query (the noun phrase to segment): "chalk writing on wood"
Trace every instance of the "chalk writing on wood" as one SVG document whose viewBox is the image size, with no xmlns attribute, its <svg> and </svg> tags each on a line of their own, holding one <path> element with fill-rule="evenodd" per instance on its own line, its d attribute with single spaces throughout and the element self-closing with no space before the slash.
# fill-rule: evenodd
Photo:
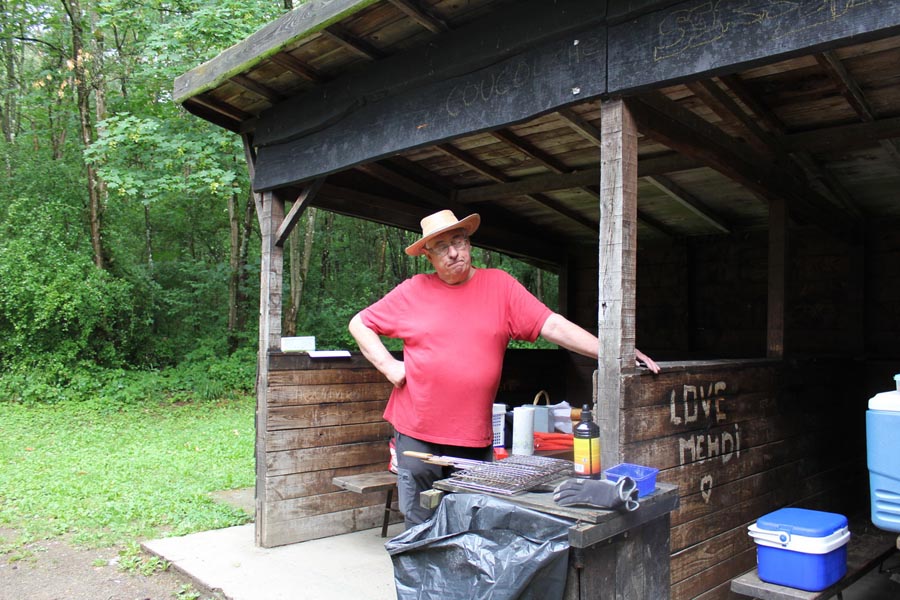
<svg viewBox="0 0 900 600">
<path fill-rule="evenodd" d="M 776 39 L 827 24 L 842 18 L 864 5 L 880 3 L 884 0 L 819 0 L 806 2 L 783 0 L 751 0 L 739 2 L 729 0 L 702 1 L 691 7 L 673 11 L 664 17 L 658 28 L 658 42 L 654 48 L 654 60 L 658 61 L 675 57 L 685 52 L 729 37 L 747 35 L 749 28 L 765 27 L 771 38 Z"/>
<path fill-rule="evenodd" d="M 713 478 L 711 474 L 707 474 L 701 478 L 700 485 L 701 495 L 705 503 L 708 504 L 711 496 L 713 482 Z"/>
<path fill-rule="evenodd" d="M 723 380 L 704 386 L 690 385 L 683 385 L 681 399 L 676 398 L 676 390 L 673 389 L 670 395 L 670 409 L 671 421 L 673 425 L 679 425 L 697 422 L 701 409 L 708 420 L 713 414 L 717 423 L 725 421 L 727 417 L 721 404 L 724 399 L 721 395 L 728 386 Z"/>
<path fill-rule="evenodd" d="M 724 380 L 699 384 L 685 384 L 678 388 L 672 389 L 669 395 L 670 413 L 670 422 L 677 426 L 707 426 L 703 432 L 681 437 L 679 441 L 679 461 L 682 466 L 691 463 L 702 463 L 708 460 L 719 459 L 723 465 L 740 458 L 741 450 L 740 426 L 736 423 L 729 426 L 726 422 L 728 417 L 725 407 L 727 384 Z M 714 480 L 712 474 L 705 474 L 699 482 L 699 491 L 705 503 L 709 503 L 714 485 Z"/>
<path fill-rule="evenodd" d="M 477 74 L 474 78 L 454 85 L 448 94 L 445 103 L 446 113 L 451 117 L 456 117 L 468 110 L 481 104 L 489 105 L 493 101 L 530 84 L 533 80 L 549 77 L 551 69 L 556 70 L 561 65 L 572 67 L 591 60 L 603 59 L 603 38 L 586 34 L 583 39 L 576 39 L 564 45 L 557 44 L 550 54 L 552 61 L 548 62 L 540 57 L 517 58 Z M 574 87 L 572 94 L 577 94 Z"/>
</svg>

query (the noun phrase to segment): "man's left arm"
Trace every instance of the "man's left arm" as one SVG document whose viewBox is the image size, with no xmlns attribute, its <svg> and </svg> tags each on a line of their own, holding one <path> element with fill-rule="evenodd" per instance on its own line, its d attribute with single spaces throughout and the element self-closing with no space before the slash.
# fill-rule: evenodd
<svg viewBox="0 0 900 600">
<path fill-rule="evenodd" d="M 596 336 L 557 313 L 552 313 L 545 322 L 540 332 L 540 336 L 550 342 L 582 355 L 596 359 L 599 351 L 599 341 Z M 659 372 L 659 366 L 649 357 L 635 348 L 636 360 L 643 362 L 654 374 Z"/>
</svg>

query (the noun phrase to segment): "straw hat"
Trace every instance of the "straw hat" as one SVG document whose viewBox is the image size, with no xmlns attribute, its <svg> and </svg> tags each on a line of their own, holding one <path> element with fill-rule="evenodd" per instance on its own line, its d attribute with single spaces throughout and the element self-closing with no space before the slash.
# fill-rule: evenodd
<svg viewBox="0 0 900 600">
<path fill-rule="evenodd" d="M 422 238 L 405 249 L 406 254 L 413 256 L 423 255 L 425 244 L 435 236 L 450 230 L 463 228 L 470 237 L 477 230 L 480 224 L 480 215 L 476 213 L 468 216 L 461 220 L 457 219 L 453 212 L 449 210 L 443 210 L 423 218 L 420 223 L 422 230 Z"/>
</svg>

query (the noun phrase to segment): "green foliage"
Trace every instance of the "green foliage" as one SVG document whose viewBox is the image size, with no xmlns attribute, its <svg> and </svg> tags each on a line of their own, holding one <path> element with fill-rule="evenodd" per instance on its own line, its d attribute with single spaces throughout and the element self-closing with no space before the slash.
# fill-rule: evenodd
<svg viewBox="0 0 900 600">
<path fill-rule="evenodd" d="M 188 402 L 197 400 L 236 399 L 252 393 L 255 385 L 256 351 L 255 346 L 245 345 L 230 355 L 212 346 L 200 346 L 176 367 L 146 371 L 96 367 L 95 363 L 83 362 L 73 365 L 53 361 L 51 357 L 30 364 L 23 361 L 12 362 L 0 377 L 0 402 L 11 402 L 26 405 L 77 403 L 99 410 L 114 411 L 142 406 L 148 402 L 161 405 Z"/>
<path fill-rule="evenodd" d="M 228 401 L 195 401 L 176 404 L 156 402 L 150 399 L 111 411 L 107 402 L 67 402 L 54 405 L 27 406 L 9 402 L 0 403 L 0 507 L 0 524 L 22 531 L 26 539 L 37 539 L 65 534 L 78 544 L 94 547 L 122 544 L 133 540 L 188 533 L 246 523 L 249 517 L 243 511 L 212 501 L 208 492 L 251 486 L 254 480 L 254 401 L 247 395 Z M 141 569 L 160 567 L 136 560 L 133 567 Z"/>
<path fill-rule="evenodd" d="M 170 566 L 169 562 L 156 556 L 148 556 L 143 553 L 138 542 L 132 540 L 127 543 L 125 547 L 119 551 L 119 568 L 123 571 L 133 573 L 138 573 L 145 576 L 150 576 L 157 572 L 166 571 Z"/>
<path fill-rule="evenodd" d="M 112 199 L 150 204 L 175 197 L 185 202 L 206 195 L 223 200 L 234 192 L 233 187 L 239 175 L 244 175 L 245 169 L 236 161 L 243 155 L 238 140 L 222 131 L 199 127 L 195 119 L 190 122 L 174 118 L 139 117 L 123 112 L 108 118 L 100 123 L 101 135 L 85 152 L 86 162 L 97 165 L 99 173 L 106 183 Z"/>
<path fill-rule="evenodd" d="M 37 361 L 42 357 L 52 355 L 58 362 L 69 363 L 86 360 L 105 365 L 119 364 L 128 354 L 128 349 L 135 342 L 133 324 L 139 321 L 140 308 L 135 302 L 134 289 L 130 284 L 94 267 L 88 254 L 78 252 L 70 231 L 61 230 L 58 223 L 52 220 L 31 218 L 26 208 L 33 203 L 26 201 L 13 201 L 9 209 L 9 218 L 0 245 L 0 361 L 18 360 Z"/>
<path fill-rule="evenodd" d="M 0 24 L 18 34 L 0 46 L 14 72 L 0 71 L 0 97 L 14 99 L 10 135 L 0 136 L 0 154 L 6 185 L 0 187 L 0 368 L 0 395 L 29 403 L 59 403 L 91 393 L 114 406 L 131 405 L 146 395 L 157 397 L 146 371 L 159 373 L 169 400 L 196 394 L 208 398 L 253 384 L 254 376 L 235 365 L 254 366 L 259 295 L 259 242 L 255 217 L 241 231 L 250 250 L 240 271 L 237 330 L 228 331 L 232 250 L 229 205 L 241 216 L 250 191 L 240 138 L 187 113 L 172 101 L 172 80 L 272 21 L 282 10 L 282 3 L 265 0 L 185 0 L 180 2 L 112 0 L 82 0 L 87 54 L 81 55 L 97 111 L 105 112 L 94 125 L 96 140 L 85 147 L 75 102 L 70 21 L 59 3 L 7 2 Z M 323 212 L 317 223 L 297 324 L 299 335 L 315 335 L 321 348 L 356 348 L 346 326 L 352 315 L 416 272 L 431 270 L 426 262 L 402 254 L 416 234 Z M 493 253 L 475 252 L 476 261 L 508 270 L 554 308 L 556 278 L 538 277 L 536 269 Z M 92 166 L 103 182 L 100 222 L 106 269 L 95 268 L 88 209 L 86 168 Z M 209 365 L 223 365 L 236 344 L 241 348 L 225 372 L 209 378 Z M 285 306 L 291 287 L 285 278 Z"/>
</svg>

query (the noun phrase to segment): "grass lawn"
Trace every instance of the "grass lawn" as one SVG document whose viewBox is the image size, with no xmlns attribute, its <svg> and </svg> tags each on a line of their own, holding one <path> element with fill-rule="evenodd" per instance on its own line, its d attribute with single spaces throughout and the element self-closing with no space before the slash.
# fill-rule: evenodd
<svg viewBox="0 0 900 600">
<path fill-rule="evenodd" d="M 98 547 L 133 544 L 138 541 L 247 523 L 252 517 L 240 510 L 211 501 L 208 492 L 254 485 L 254 400 L 250 395 L 226 400 L 189 402 L 176 404 L 162 402 L 112 409 L 99 403 L 77 402 L 30 406 L 0 401 L 0 525 L 24 532 L 21 542 L 63 535 L 77 546 Z"/>
</svg>

